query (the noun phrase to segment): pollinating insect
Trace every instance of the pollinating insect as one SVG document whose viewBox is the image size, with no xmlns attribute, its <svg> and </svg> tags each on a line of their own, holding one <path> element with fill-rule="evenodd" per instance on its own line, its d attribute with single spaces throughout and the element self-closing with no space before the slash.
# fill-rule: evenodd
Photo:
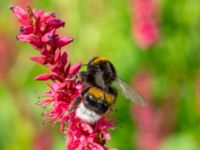
<svg viewBox="0 0 200 150">
<path fill-rule="evenodd" d="M 82 95 L 75 102 L 72 107 L 72 108 L 77 107 L 76 112 L 76 116 L 81 119 L 89 123 L 93 123 L 97 121 L 105 114 L 109 111 L 112 105 L 116 100 L 117 94 L 117 90 L 113 87 L 112 83 L 115 83 L 116 88 L 118 88 L 122 93 L 125 97 L 133 102 L 136 102 L 142 105 L 145 105 L 145 101 L 143 97 L 126 83 L 118 77 L 115 69 L 113 65 L 107 58 L 103 57 L 96 57 L 89 61 L 87 65 L 87 70 L 85 71 L 80 72 L 79 76 L 82 81 L 84 85 L 84 90 L 82 91 Z"/>
</svg>

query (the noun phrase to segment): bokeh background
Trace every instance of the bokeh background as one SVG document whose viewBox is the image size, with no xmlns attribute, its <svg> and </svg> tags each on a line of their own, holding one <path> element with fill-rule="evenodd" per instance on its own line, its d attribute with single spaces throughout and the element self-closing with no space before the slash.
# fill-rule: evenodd
<svg viewBox="0 0 200 150">
<path fill-rule="evenodd" d="M 9 6 L 17 4 L 25 8 L 27 3 L 37 9 L 42 8 L 46 11 L 51 11 L 56 12 L 57 17 L 66 21 L 66 26 L 59 32 L 64 35 L 72 35 L 75 41 L 67 48 L 72 62 L 82 61 L 86 63 L 94 56 L 104 56 L 109 58 L 116 67 L 119 76 L 128 82 L 136 89 L 143 94 L 148 103 L 148 107 L 143 108 L 124 99 L 120 93 L 115 106 L 116 110 L 113 115 L 117 118 L 116 124 L 117 128 L 111 132 L 112 139 L 107 145 L 124 150 L 200 150 L 200 4 L 198 0 L 106 0 L 5 0 L 0 0 L 0 150 L 65 150 L 65 135 L 59 132 L 59 125 L 53 127 L 43 124 L 42 109 L 35 104 L 41 98 L 42 92 L 47 89 L 42 82 L 37 82 L 32 79 L 42 72 L 48 71 L 43 67 L 29 60 L 29 56 L 37 55 L 37 51 L 28 44 L 18 42 L 14 37 L 18 33 L 19 25 L 16 19 L 9 9 Z"/>
</svg>

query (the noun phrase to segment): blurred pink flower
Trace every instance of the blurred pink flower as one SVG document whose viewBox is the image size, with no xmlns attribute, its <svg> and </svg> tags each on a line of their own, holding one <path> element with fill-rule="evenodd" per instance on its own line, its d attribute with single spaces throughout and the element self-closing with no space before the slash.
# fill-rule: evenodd
<svg viewBox="0 0 200 150">
<path fill-rule="evenodd" d="M 136 141 L 138 150 L 158 150 L 161 143 L 166 136 L 170 133 L 171 133 L 174 127 L 176 115 L 176 101 L 174 100 L 178 99 L 173 95 L 169 97 L 164 101 L 160 104 L 159 108 L 156 108 L 156 106 L 153 102 L 152 96 L 151 94 L 153 79 L 151 73 L 147 71 L 142 71 L 135 75 L 133 84 L 135 89 L 142 94 L 147 101 L 148 105 L 147 107 L 142 107 L 137 105 L 133 105 L 132 114 L 133 114 L 133 118 L 136 123 L 138 128 L 137 137 Z"/>
<path fill-rule="evenodd" d="M 37 80 L 50 80 L 53 82 L 47 84 L 51 90 L 45 93 L 47 98 L 39 102 L 39 105 L 45 108 L 43 114 L 45 117 L 47 123 L 54 124 L 58 121 L 60 123 L 61 131 L 67 134 L 67 144 L 66 146 L 68 150 L 74 150 L 78 148 L 85 150 L 91 149 L 94 150 L 109 150 L 105 145 L 106 141 L 111 139 L 107 129 L 113 128 L 112 122 L 104 117 L 102 117 L 99 121 L 92 124 L 85 122 L 76 117 L 74 108 L 69 114 L 70 108 L 77 98 L 80 98 L 83 86 L 81 81 L 77 79 L 77 75 L 81 66 L 81 62 L 74 65 L 71 65 L 68 60 L 68 56 L 67 52 L 61 52 L 61 48 L 66 45 L 67 45 L 73 41 L 73 38 L 68 36 L 64 37 L 60 37 L 56 32 L 57 29 L 64 26 L 65 23 L 63 21 L 56 18 L 54 13 L 46 13 L 42 10 L 32 10 L 29 6 L 27 12 L 19 7 L 11 7 L 11 9 L 16 15 L 18 19 L 22 26 L 20 30 L 20 34 L 17 35 L 17 39 L 20 41 L 29 43 L 40 52 L 40 56 L 32 56 L 31 59 L 45 66 L 49 69 L 49 73 L 44 73 L 39 75 L 34 78 Z"/>
<path fill-rule="evenodd" d="M 159 141 L 160 140 L 158 136 L 157 138 L 158 127 L 154 111 L 154 106 L 153 106 L 151 94 L 152 80 L 151 74 L 148 72 L 144 71 L 139 73 L 135 76 L 135 81 L 133 84 L 136 90 L 140 92 L 144 97 L 147 101 L 148 105 L 147 107 L 137 106 L 139 105 L 133 105 L 133 112 L 134 120 L 136 120 L 136 124 L 138 125 L 138 133 L 136 141 L 137 141 L 137 149 L 140 150 L 156 150 L 158 149 Z"/>
<path fill-rule="evenodd" d="M 139 47 L 144 48 L 148 48 L 153 45 L 157 43 L 158 40 L 160 35 L 159 31 L 158 20 L 157 21 L 158 13 L 158 5 L 157 5 L 155 0 L 132 0 L 132 16 L 133 14 L 132 21 L 132 30 L 134 39 Z"/>
<path fill-rule="evenodd" d="M 196 84 L 196 88 L 197 100 L 197 107 L 200 108 L 200 73 L 198 73 Z M 199 110 L 199 112 L 200 112 L 200 111 Z"/>
<path fill-rule="evenodd" d="M 52 144 L 53 140 L 53 136 L 50 130 L 43 129 L 42 131 L 38 132 L 38 133 L 33 140 L 32 146 L 32 150 L 50 150 L 54 149 L 52 148 L 53 142 Z"/>
<path fill-rule="evenodd" d="M 1 42 L 0 47 L 0 80 L 1 80 L 8 83 L 9 77 L 9 71 L 13 64 L 14 64 L 16 56 L 15 45 L 8 37 L 5 33 L 0 33 L 0 44 Z"/>
</svg>

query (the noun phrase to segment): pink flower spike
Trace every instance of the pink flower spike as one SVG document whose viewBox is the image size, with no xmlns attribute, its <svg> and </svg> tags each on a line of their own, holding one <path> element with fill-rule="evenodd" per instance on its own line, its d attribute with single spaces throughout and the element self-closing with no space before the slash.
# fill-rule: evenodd
<svg viewBox="0 0 200 150">
<path fill-rule="evenodd" d="M 31 22 L 29 21 L 27 13 L 21 8 L 16 6 L 16 7 L 13 6 L 11 7 L 10 8 L 15 15 L 16 15 L 18 19 L 21 24 L 26 25 Z"/>
<path fill-rule="evenodd" d="M 55 43 L 58 48 L 60 48 L 66 45 L 67 45 L 73 41 L 73 38 L 68 36 L 60 38 L 58 38 L 56 39 Z"/>
<path fill-rule="evenodd" d="M 34 78 L 36 80 L 49 80 L 51 76 L 47 73 L 45 73 L 40 75 L 39 75 Z"/>
<path fill-rule="evenodd" d="M 131 0 L 132 2 L 132 27 L 133 37 L 136 43 L 139 47 L 143 49 L 147 49 L 154 45 L 158 44 L 160 38 L 159 23 L 158 17 L 159 15 L 159 8 L 158 4 L 156 0 Z"/>
<path fill-rule="evenodd" d="M 11 9 L 17 16 L 22 26 L 20 32 L 17 37 L 19 41 L 24 42 L 30 43 L 33 47 L 37 49 L 40 55 L 38 56 L 33 56 L 30 58 L 34 61 L 44 65 L 48 69 L 48 73 L 44 73 L 39 75 L 35 77 L 35 80 L 45 80 L 49 90 L 44 93 L 45 99 L 40 101 L 38 104 L 42 107 L 44 107 L 43 115 L 47 123 L 53 125 L 58 122 L 60 125 L 61 132 L 65 133 L 67 138 L 67 143 L 66 148 L 69 150 L 74 150 L 78 149 L 85 150 L 109 150 L 106 146 L 106 141 L 111 139 L 108 130 L 113 128 L 113 121 L 107 119 L 105 115 L 102 119 L 97 122 L 93 124 L 88 123 L 82 120 L 76 116 L 76 110 L 78 106 L 76 106 L 69 112 L 71 107 L 77 99 L 82 98 L 82 93 L 85 88 L 82 81 L 78 78 L 75 77 L 79 72 L 82 63 L 77 63 L 72 66 L 68 58 L 68 54 L 66 51 L 62 52 L 61 48 L 67 45 L 73 41 L 73 38 L 69 36 L 61 37 L 57 33 L 57 29 L 65 24 L 62 20 L 56 18 L 55 14 L 50 12 L 45 14 L 44 10 L 33 10 L 28 6 L 27 12 L 19 7 L 12 7 Z M 50 83 L 46 81 L 49 79 Z"/>
</svg>

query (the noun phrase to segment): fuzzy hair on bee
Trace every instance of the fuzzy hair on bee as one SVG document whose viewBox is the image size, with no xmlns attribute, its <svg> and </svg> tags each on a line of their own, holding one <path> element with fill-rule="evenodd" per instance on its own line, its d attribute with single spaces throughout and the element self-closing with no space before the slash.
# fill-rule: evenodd
<svg viewBox="0 0 200 150">
<path fill-rule="evenodd" d="M 76 111 L 76 116 L 81 119 L 89 123 L 93 123 L 97 121 L 101 118 L 101 115 L 100 115 L 93 111 L 89 109 L 84 106 L 84 103 L 80 103 Z"/>
</svg>

